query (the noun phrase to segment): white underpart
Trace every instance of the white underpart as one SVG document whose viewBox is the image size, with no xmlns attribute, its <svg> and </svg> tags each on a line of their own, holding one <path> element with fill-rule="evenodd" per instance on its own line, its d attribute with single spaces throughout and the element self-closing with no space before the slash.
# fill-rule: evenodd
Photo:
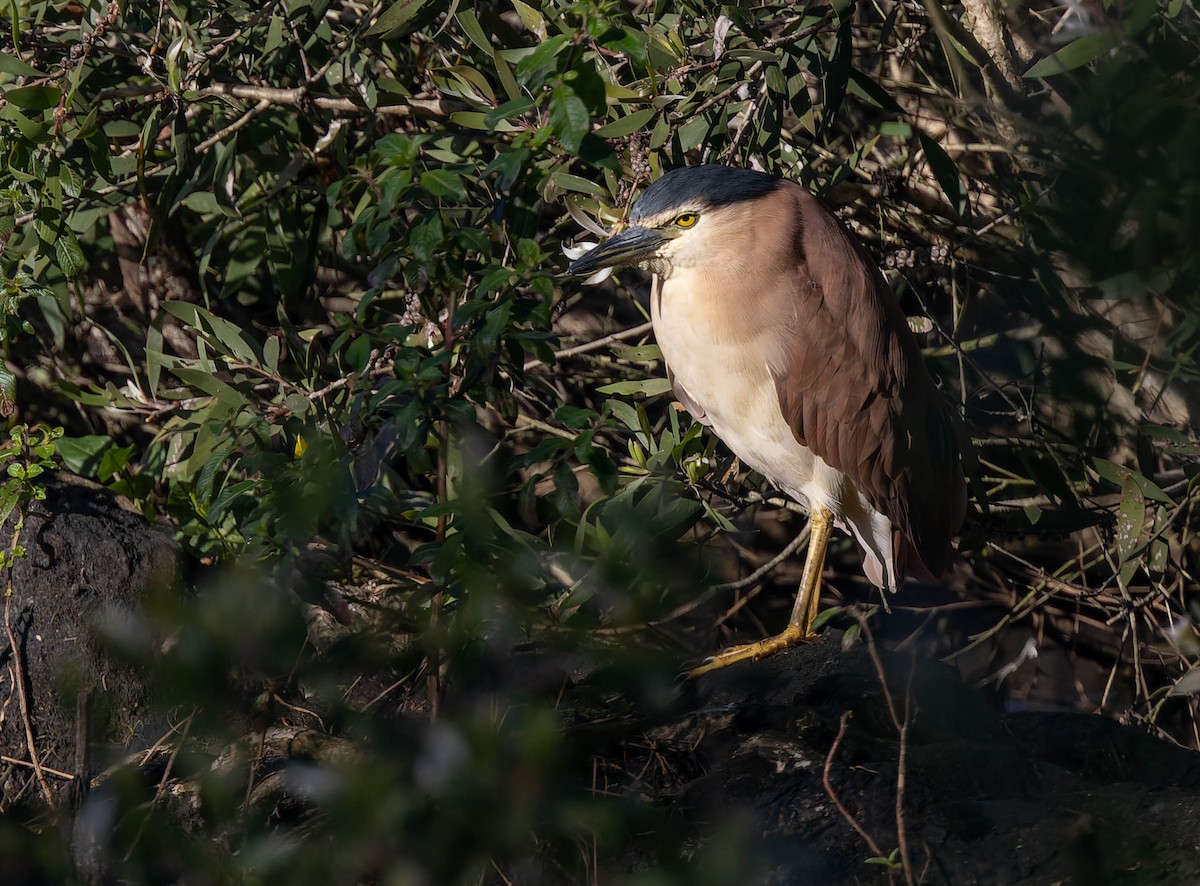
<svg viewBox="0 0 1200 886">
<path fill-rule="evenodd" d="M 782 364 L 781 355 L 772 352 L 780 331 L 756 318 L 730 316 L 693 296 L 694 272 L 684 261 L 685 266 L 658 266 L 670 276 L 656 280 L 651 305 L 656 338 L 677 385 L 697 407 L 703 410 L 715 433 L 744 462 L 810 510 L 824 506 L 836 515 L 836 525 L 853 536 L 864 551 L 864 573 L 877 586 L 893 590 L 897 585 L 892 546 L 892 524 L 888 518 L 874 509 L 848 478 L 797 441 L 781 412 L 772 367 Z"/>
</svg>

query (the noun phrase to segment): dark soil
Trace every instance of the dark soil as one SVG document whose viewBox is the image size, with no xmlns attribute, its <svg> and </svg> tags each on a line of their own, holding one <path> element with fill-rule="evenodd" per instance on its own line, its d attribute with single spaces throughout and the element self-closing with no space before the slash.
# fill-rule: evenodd
<svg viewBox="0 0 1200 886">
<path fill-rule="evenodd" d="M 178 585 L 179 551 L 174 542 L 102 487 L 60 472 L 47 479 L 45 500 L 31 503 L 19 540 L 26 549 L 26 557 L 16 559 L 12 575 L 13 592 L 7 603 L 8 620 L 19 645 L 29 722 L 42 766 L 69 774 L 106 761 L 87 761 L 88 737 L 115 748 L 136 746 L 140 735 L 149 729 L 143 682 L 134 671 L 114 661 L 93 638 L 96 627 L 120 631 L 149 589 Z M 20 696 L 13 681 L 16 671 L 7 632 L 0 632 L 0 706 L 0 750 L 9 760 L 0 761 L 0 807 L 7 807 L 36 789 Z M 0 545 L 9 548 L 15 512 L 0 532 Z M 62 786 L 62 779 L 52 775 L 48 781 L 56 789 Z"/>
<path fill-rule="evenodd" d="M 736 858 L 738 880 L 750 884 L 846 884 L 902 882 L 905 855 L 914 880 L 930 884 L 1200 884 L 1200 756 L 1103 717 L 1069 713 L 1005 713 L 999 701 L 966 685 L 953 668 L 926 658 L 882 652 L 877 663 L 861 639 L 844 649 L 841 635 L 831 630 L 823 639 L 758 663 L 743 664 L 676 687 L 656 703 L 638 701 L 636 678 L 582 672 L 549 653 L 532 650 L 499 658 L 490 678 L 551 699 L 569 722 L 567 739 L 626 795 L 668 816 L 679 836 L 648 833 L 643 853 L 628 855 L 621 878 L 670 856 L 691 858 L 698 870 L 709 848 L 727 839 L 744 850 Z M 98 625 L 108 636 L 142 622 L 133 615 L 154 587 L 179 586 L 179 551 L 171 541 L 98 487 L 61 476 L 50 482 L 47 501 L 35 504 L 22 535 L 29 552 L 16 566 L 9 620 L 20 643 L 31 727 L 42 764 L 102 788 L 102 766 L 87 751 L 119 757 L 166 734 L 149 707 L 142 675 L 114 661 L 92 637 Z M 273 809 L 298 802 L 270 779 L 294 756 L 316 763 L 357 753 L 344 739 L 310 730 L 256 732 L 247 724 L 245 741 L 261 764 L 256 790 Z M 29 806 L 41 793 L 32 773 L 11 648 L 0 642 L 5 683 L 0 738 L 0 804 Z M 363 686 L 395 682 L 357 662 Z M 445 705 L 474 704 L 467 687 L 452 688 Z M 558 882 L 550 868 L 525 882 Z M 889 706 L 907 725 L 903 745 Z M 413 706 L 413 735 L 426 727 Z M 196 787 L 180 783 L 178 796 L 191 797 Z M 51 775 L 56 793 L 68 780 Z M 309 627 L 316 649 L 327 645 Z"/>
<path fill-rule="evenodd" d="M 967 884 L 1195 884 L 1200 882 L 1200 844 L 1194 822 L 1200 821 L 1200 756 L 1101 717 L 1064 713 L 998 713 L 948 665 L 885 653 L 880 660 L 899 719 L 904 720 L 907 686 L 911 680 L 902 815 L 912 872 L 926 883 Z M 831 786 L 848 813 L 886 856 L 897 850 L 897 780 L 900 743 L 875 664 L 861 642 L 844 652 L 837 637 L 828 634 L 822 641 L 700 680 L 690 691 L 695 713 L 661 736 L 700 761 L 706 774 L 680 786 L 671 796 L 683 814 L 699 822 L 741 812 L 746 830 L 760 836 L 761 851 L 748 861 L 748 883 L 787 884 L 881 882 L 880 870 L 867 861 L 875 854 L 834 805 L 822 779 L 827 764 Z M 846 732 L 829 760 L 840 722 L 848 714 Z"/>
</svg>

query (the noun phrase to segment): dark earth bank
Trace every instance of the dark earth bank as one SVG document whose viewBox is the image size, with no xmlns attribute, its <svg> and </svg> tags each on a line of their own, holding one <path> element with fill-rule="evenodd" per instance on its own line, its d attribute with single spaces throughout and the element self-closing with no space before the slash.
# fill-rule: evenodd
<svg viewBox="0 0 1200 886">
<path fill-rule="evenodd" d="M 503 656 L 489 678 L 553 705 L 567 728 L 563 742 L 572 755 L 612 774 L 610 789 L 669 823 L 675 834 L 638 837 L 614 878 L 654 869 L 667 853 L 692 862 L 696 883 L 835 884 L 905 882 L 905 866 L 914 881 L 935 884 L 1200 884 L 1200 756 L 1103 717 L 1067 713 L 1005 713 L 991 698 L 965 685 L 954 669 L 939 662 L 880 651 L 830 630 L 819 642 L 666 689 L 664 699 L 643 705 L 636 695 L 636 664 L 618 673 L 575 668 L 570 655 L 531 648 Z M 131 624 L 145 592 L 182 583 L 179 551 L 172 541 L 98 487 L 61 476 L 50 483 L 46 501 L 35 504 L 21 536 L 29 552 L 16 566 L 8 622 L 19 644 L 25 701 L 12 680 L 18 672 L 10 643 L 2 641 L 0 803 L 13 833 L 33 833 L 52 819 L 35 811 L 47 787 L 65 816 L 90 807 L 78 795 L 103 788 L 107 764 L 156 760 L 145 778 L 161 792 L 171 777 L 169 742 L 152 754 L 136 755 L 171 731 L 147 700 L 143 674 L 112 659 L 92 637 L 95 626 Z M 335 766 L 359 752 L 346 734 L 247 720 L 239 729 L 258 769 L 248 804 L 261 793 L 272 812 L 299 804 L 276 776 L 297 758 L 312 766 Z M 406 709 L 389 697 L 398 731 L 418 745 L 432 734 L 415 686 Z M 30 863 L 17 840 L 0 839 L 0 882 L 20 882 Z M 170 792 L 184 828 L 202 828 L 194 786 L 179 781 Z M 702 867 L 705 852 L 722 839 L 737 847 L 734 880 Z M 522 883 L 570 882 L 558 867 L 530 860 Z M 327 610 L 308 604 L 310 645 L 322 649 L 319 625 L 333 623 Z M 398 680 L 381 665 L 381 674 L 363 673 L 364 700 Z M 452 684 L 443 710 L 471 704 L 473 688 Z M 34 735 L 46 787 L 36 777 L 26 741 Z M 360 607 L 351 606 L 337 632 L 344 639 Z M 247 755 L 221 755 L 216 747 L 212 769 Z M 86 862 L 86 846 L 63 849 Z"/>
</svg>

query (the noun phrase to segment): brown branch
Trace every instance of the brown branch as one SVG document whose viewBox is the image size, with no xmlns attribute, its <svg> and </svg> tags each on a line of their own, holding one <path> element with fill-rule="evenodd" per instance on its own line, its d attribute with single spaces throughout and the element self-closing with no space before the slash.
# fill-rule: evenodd
<svg viewBox="0 0 1200 886">
<path fill-rule="evenodd" d="M 162 798 L 164 794 L 180 750 L 187 739 L 195 712 L 195 710 L 186 717 L 180 728 L 172 726 L 172 731 L 181 733 L 179 739 L 171 749 L 165 768 L 156 790 L 155 795 L 130 844 L 129 848 L 123 857 L 126 862 L 131 858 L 134 851 L 140 841 L 153 814 L 153 808 Z M 144 761 L 149 759 L 150 752 L 148 751 Z"/>
<path fill-rule="evenodd" d="M 756 583 L 785 559 L 793 554 L 808 537 L 810 528 L 807 523 L 799 534 L 790 542 L 775 556 L 762 566 L 755 570 L 750 575 L 737 580 L 713 586 L 713 590 L 719 592 L 740 590 Z"/>
<path fill-rule="evenodd" d="M 911 719 L 912 683 L 915 670 L 915 663 L 910 667 L 906 690 L 903 723 L 899 731 L 898 765 L 895 810 L 897 836 L 906 882 L 909 886 L 915 885 L 908 844 L 906 821 L 903 809 L 906 781 L 906 769 L 908 745 L 906 740 Z"/>
<path fill-rule="evenodd" d="M 554 352 L 554 358 L 561 359 L 593 351 L 615 342 L 637 337 L 650 332 L 652 328 L 652 323 L 648 321 L 635 327 L 607 335 L 587 343 Z M 539 358 L 526 361 L 523 367 L 527 371 L 543 363 Z"/>
<path fill-rule="evenodd" d="M 218 83 L 204 88 L 197 93 L 198 97 L 226 96 L 256 100 L 260 103 L 246 112 L 241 118 L 199 144 L 195 150 L 198 155 L 209 149 L 224 138 L 242 128 L 270 105 L 301 106 L 306 101 L 319 108 L 346 113 L 366 113 L 384 116 L 401 116 L 446 117 L 463 107 L 440 99 L 410 99 L 404 104 L 387 105 L 368 108 L 345 98 L 310 93 L 303 87 L 288 89 L 237 84 Z M 142 170 L 140 174 L 134 175 L 92 192 L 89 196 L 96 197 L 111 195 L 137 183 L 145 178 L 171 168 L 175 164 L 175 160 L 168 160 Z M 148 87 L 124 87 L 103 91 L 97 99 L 148 94 L 162 91 L 158 86 Z M 18 228 L 33 221 L 36 213 L 30 212 L 14 219 Z M 64 198 L 63 209 L 70 209 L 80 202 L 80 198 Z"/>
<path fill-rule="evenodd" d="M 11 676 L 17 689 L 19 703 L 31 766 L 47 803 L 52 809 L 55 805 L 54 796 L 48 784 L 40 759 L 33 730 L 30 707 L 26 689 L 26 673 L 22 654 L 19 643 L 12 626 L 11 613 L 13 595 L 10 579 L 5 599 L 5 608 L 4 615 L 5 629 L 12 656 Z M 14 540 L 19 532 L 20 521 L 14 530 Z"/>
<path fill-rule="evenodd" d="M 73 781 L 76 777 L 74 774 L 65 772 L 48 766 L 42 765 L 42 771 L 54 777 L 67 781 Z M 29 761 L 23 760 L 6 755 L 0 754 L 0 761 L 10 764 L 30 768 L 34 768 L 34 764 Z"/>
<path fill-rule="evenodd" d="M 907 842 L 906 822 L 903 811 L 903 801 L 906 783 L 907 735 L 911 719 L 911 691 L 915 665 L 910 669 L 906 686 L 904 718 L 899 717 L 882 662 L 865 616 L 860 614 L 859 619 L 860 630 L 866 641 L 867 647 L 885 698 L 890 717 L 899 737 L 897 781 L 895 807 L 895 817 L 897 829 L 897 840 L 906 883 L 911 886 L 915 884 Z"/>
<path fill-rule="evenodd" d="M 1013 89 L 1020 91 L 1023 85 L 1021 76 L 1017 69 L 1017 62 L 1008 28 L 1004 18 L 1004 11 L 996 0 L 963 0 L 963 5 L 970 18 L 969 29 L 989 56 L 1000 74 Z"/>
<path fill-rule="evenodd" d="M 235 83 L 214 83 L 197 90 L 196 97 L 200 99 L 222 96 L 264 102 L 274 105 L 297 106 L 308 104 L 321 109 L 349 113 L 367 113 L 394 116 L 447 116 L 454 111 L 462 110 L 463 106 L 441 99 L 428 99 L 412 98 L 401 104 L 386 105 L 370 108 L 344 97 L 313 93 L 306 87 L 285 88 Z"/>
<path fill-rule="evenodd" d="M 927 15 L 944 47 L 948 59 L 954 64 L 959 58 L 957 47 L 961 47 L 969 56 L 971 61 L 983 75 L 985 83 L 993 88 L 991 98 L 1004 110 L 1011 113 L 1022 104 L 1024 97 L 1020 90 L 1009 82 L 988 53 L 971 32 L 949 14 L 939 0 L 922 0 Z"/>
<path fill-rule="evenodd" d="M 838 731 L 827 755 L 824 766 L 822 780 L 826 793 L 844 818 L 865 842 L 872 853 L 879 858 L 887 858 L 870 835 L 857 821 L 840 800 L 831 783 L 830 774 L 834 757 L 844 737 L 849 719 L 852 715 L 852 711 L 845 711 L 841 716 Z"/>
<path fill-rule="evenodd" d="M 260 100 L 256 105 L 245 112 L 236 120 L 200 143 L 195 150 L 197 154 L 203 153 L 221 141 L 245 127 L 257 116 L 272 106 L 269 101 Z"/>
</svg>

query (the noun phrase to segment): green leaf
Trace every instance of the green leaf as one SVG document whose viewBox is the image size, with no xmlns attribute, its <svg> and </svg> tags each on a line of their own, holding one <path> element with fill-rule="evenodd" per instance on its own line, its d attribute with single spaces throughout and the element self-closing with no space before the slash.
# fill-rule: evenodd
<svg viewBox="0 0 1200 886">
<path fill-rule="evenodd" d="M 1086 65 L 1118 44 L 1122 38 L 1118 33 L 1105 33 L 1085 35 L 1062 47 L 1051 55 L 1039 60 L 1022 76 L 1026 78 L 1042 78 L 1062 73 Z"/>
<path fill-rule="evenodd" d="M 614 345 L 613 350 L 614 355 L 619 359 L 635 362 L 651 362 L 662 358 L 661 350 L 658 345 L 628 346 Z"/>
<path fill-rule="evenodd" d="M 876 81 L 866 74 L 853 68 L 850 72 L 850 83 L 852 92 L 858 93 L 882 109 L 895 113 L 904 113 L 903 109 Z"/>
<path fill-rule="evenodd" d="M 544 37 L 546 32 L 546 26 L 544 18 L 534 7 L 519 0 L 512 0 L 512 4 L 525 28 L 533 32 L 540 37 Z"/>
<path fill-rule="evenodd" d="M 211 191 L 197 190 L 187 194 L 181 202 L 185 207 L 202 214 L 214 213 L 222 210 L 216 195 Z"/>
<path fill-rule="evenodd" d="M 1115 538 L 1119 563 L 1124 564 L 1129 560 L 1136 549 L 1145 520 L 1145 504 L 1139 488 L 1131 476 L 1124 485 L 1118 515 Z"/>
<path fill-rule="evenodd" d="M 7 417 L 12 415 L 16 407 L 16 375 L 0 361 L 0 417 Z"/>
<path fill-rule="evenodd" d="M 457 14 L 456 18 L 463 31 L 470 40 L 486 53 L 489 57 L 493 55 L 494 50 L 476 15 L 471 10 L 462 10 Z"/>
<path fill-rule="evenodd" d="M 281 347 L 281 340 L 279 336 L 273 334 L 268 337 L 263 346 L 263 355 L 262 362 L 264 368 L 273 373 L 277 373 Z"/>
<path fill-rule="evenodd" d="M 0 524 L 4 523 L 20 501 L 20 491 L 18 483 L 6 482 L 0 483 Z"/>
<path fill-rule="evenodd" d="M 194 304 L 173 300 L 169 300 L 162 303 L 162 309 L 177 317 L 190 327 L 202 333 L 207 332 L 211 334 L 213 340 L 221 345 L 225 354 L 236 357 L 240 361 L 254 366 L 259 362 L 253 344 L 246 340 L 246 332 L 237 324 L 220 317 Z"/>
<path fill-rule="evenodd" d="M 632 431 L 637 432 L 641 430 L 641 425 L 636 408 L 623 400 L 610 399 L 605 401 L 605 410 Z"/>
<path fill-rule="evenodd" d="M 711 127 L 711 122 L 706 116 L 702 115 L 693 118 L 679 127 L 676 133 L 680 147 L 685 152 L 695 148 L 705 141 Z"/>
<path fill-rule="evenodd" d="M 665 378 L 653 378 L 649 379 L 618 382 L 603 386 L 597 389 L 600 393 L 621 395 L 640 394 L 650 397 L 666 393 L 672 390 L 671 383 Z"/>
<path fill-rule="evenodd" d="M 923 132 L 919 132 L 919 138 L 927 160 L 934 175 L 947 197 L 951 205 L 960 216 L 966 216 L 968 207 L 966 194 L 961 177 L 955 163 L 937 142 Z"/>
<path fill-rule="evenodd" d="M 429 0 L 397 0 L 385 11 L 367 31 L 368 36 L 386 33 L 403 27 L 417 15 Z"/>
<path fill-rule="evenodd" d="M 372 36 L 378 34 L 389 34 L 389 32 L 399 30 L 413 20 L 428 0 L 395 0 L 367 31 L 367 36 Z"/>
<path fill-rule="evenodd" d="M 28 86 L 8 89 L 3 92 L 3 97 L 8 103 L 27 111 L 38 111 L 56 107 L 62 98 L 62 92 L 58 88 L 45 86 Z"/>
<path fill-rule="evenodd" d="M 595 131 L 596 136 L 606 138 L 618 138 L 626 136 L 640 130 L 654 117 L 657 112 L 654 108 L 646 108 L 629 114 L 619 119 L 598 127 Z"/>
<path fill-rule="evenodd" d="M 585 104 L 570 87 L 560 84 L 552 89 L 549 122 L 564 149 L 573 153 L 578 152 L 584 136 L 588 133 L 590 119 Z"/>
<path fill-rule="evenodd" d="M 834 606 L 819 611 L 817 615 L 814 619 L 811 627 L 814 631 L 818 630 L 830 622 L 834 618 L 846 611 L 846 607 Z"/>
<path fill-rule="evenodd" d="M 87 267 L 87 263 L 74 232 L 68 228 L 63 228 L 54 243 L 55 258 L 58 266 L 68 278 L 76 277 Z"/>
<path fill-rule="evenodd" d="M 73 473 L 88 476 L 95 476 L 103 453 L 114 446 L 112 439 L 104 435 L 89 435 L 81 437 L 63 437 L 57 444 L 57 453 L 62 459 L 64 467 Z"/>
<path fill-rule="evenodd" d="M 516 75 L 519 82 L 523 85 L 528 85 L 532 78 L 556 67 L 556 55 L 570 42 L 565 35 L 557 35 L 540 44 L 516 63 Z"/>
<path fill-rule="evenodd" d="M 421 144 L 429 139 L 428 135 L 413 137 L 398 133 L 391 133 L 378 140 L 373 147 L 373 151 L 380 159 L 384 163 L 391 166 L 400 167 L 410 166 L 417 157 Z"/>
<path fill-rule="evenodd" d="M 421 187 L 432 195 L 443 199 L 455 201 L 462 201 L 466 199 L 466 191 L 463 185 L 461 176 L 457 173 L 445 170 L 432 170 L 422 174 L 419 179 Z"/>
<path fill-rule="evenodd" d="M 6 52 L 0 52 L 0 72 L 12 74 L 18 76 L 44 76 L 41 72 L 32 67 L 20 59 Z"/>
<path fill-rule="evenodd" d="M 1144 498 L 1166 504 L 1174 504 L 1173 499 L 1155 483 L 1138 472 L 1098 457 L 1091 459 L 1093 467 L 1101 477 L 1123 488 L 1129 480 L 1135 481 Z"/>
<path fill-rule="evenodd" d="M 898 121 L 884 121 L 878 125 L 877 130 L 881 136 L 903 139 L 911 138 L 913 131 L 911 125 L 907 123 Z"/>
<path fill-rule="evenodd" d="M 262 52 L 263 56 L 268 55 L 280 46 L 283 40 L 283 18 L 278 15 L 272 15 L 266 38 L 262 48 Z"/>
<path fill-rule="evenodd" d="M 599 197 L 608 197 L 607 191 L 599 185 L 587 179 L 566 172 L 562 170 L 557 170 L 547 180 L 547 189 L 557 188 L 562 191 L 573 191 Z"/>
<path fill-rule="evenodd" d="M 103 452 L 95 476 L 101 482 L 107 482 L 115 475 L 123 470 L 135 453 L 135 446 L 118 447 L 114 446 Z"/>
<path fill-rule="evenodd" d="M 485 125 L 490 128 L 496 127 L 499 123 L 519 117 L 534 109 L 536 105 L 532 98 L 522 97 L 502 104 L 485 114 L 483 118 Z"/>
<path fill-rule="evenodd" d="M 172 371 L 187 385 L 214 397 L 224 406 L 233 410 L 240 410 L 248 405 L 245 396 L 228 384 L 222 381 L 211 374 L 202 370 L 180 368 L 176 368 Z"/>
<path fill-rule="evenodd" d="M 433 212 L 411 229 L 408 240 L 412 252 L 420 259 L 427 261 L 431 258 L 434 252 L 444 239 L 444 230 L 439 212 Z"/>
</svg>

